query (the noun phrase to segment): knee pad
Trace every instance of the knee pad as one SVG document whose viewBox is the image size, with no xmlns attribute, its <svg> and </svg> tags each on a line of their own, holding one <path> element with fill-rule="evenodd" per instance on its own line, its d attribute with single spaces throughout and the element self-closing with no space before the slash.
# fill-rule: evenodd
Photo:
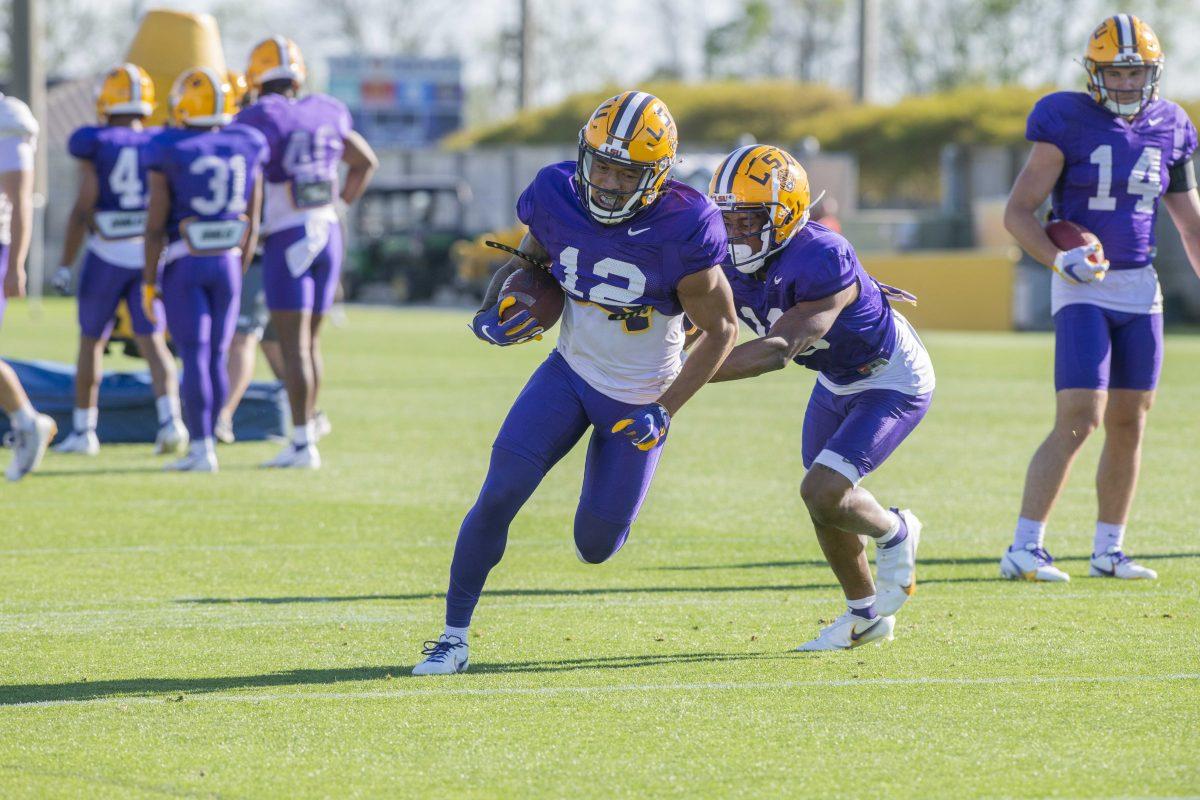
<svg viewBox="0 0 1200 800">
<path fill-rule="evenodd" d="M 627 539 L 632 522 L 614 522 L 601 518 L 582 506 L 577 511 L 575 519 L 574 534 L 576 553 L 581 562 L 592 564 L 599 564 L 608 560 L 618 552 Z"/>
</svg>

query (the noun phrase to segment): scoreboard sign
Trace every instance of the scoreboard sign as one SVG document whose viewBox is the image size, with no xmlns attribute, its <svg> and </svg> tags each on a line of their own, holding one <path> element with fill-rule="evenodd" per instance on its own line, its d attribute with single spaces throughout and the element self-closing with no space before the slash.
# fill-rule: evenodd
<svg viewBox="0 0 1200 800">
<path fill-rule="evenodd" d="M 416 147 L 429 146 L 461 127 L 463 112 L 462 65 L 457 58 L 430 58 L 357 55 L 334 57 L 329 60 L 329 93 L 346 103 L 354 117 L 355 127 L 376 146 L 394 145 Z"/>
</svg>

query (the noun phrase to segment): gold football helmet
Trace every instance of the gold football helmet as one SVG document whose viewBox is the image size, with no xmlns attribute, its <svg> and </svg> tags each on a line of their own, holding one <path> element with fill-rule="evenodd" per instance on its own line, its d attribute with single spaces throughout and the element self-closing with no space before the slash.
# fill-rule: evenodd
<svg viewBox="0 0 1200 800">
<path fill-rule="evenodd" d="M 1157 95 L 1163 68 L 1164 58 L 1158 38 L 1150 26 L 1137 17 L 1127 14 L 1118 14 L 1104 20 L 1095 30 L 1089 40 L 1083 64 L 1089 76 L 1088 88 L 1093 99 L 1117 115 L 1132 118 L 1141 112 Z M 1140 67 L 1145 72 L 1142 86 L 1128 89 L 1106 84 L 1105 69 L 1109 67 Z M 1118 101 L 1118 95 L 1131 95 L 1137 92 L 1137 100 Z"/>
<path fill-rule="evenodd" d="M 710 182 L 709 195 L 729 221 L 732 215 L 762 213 L 767 218 L 761 229 L 729 239 L 729 252 L 733 266 L 745 273 L 753 273 L 760 269 L 768 256 L 783 247 L 809 220 L 812 206 L 808 176 L 796 159 L 781 148 L 769 145 L 756 144 L 742 147 L 734 151 L 722 161 Z M 756 237 L 760 243 L 757 250 L 747 241 Z"/>
<path fill-rule="evenodd" d="M 235 104 L 240 110 L 246 105 L 249 98 L 249 86 L 246 78 L 244 74 L 231 69 L 227 71 L 227 80 L 233 92 Z"/>
<path fill-rule="evenodd" d="M 146 71 L 133 63 L 124 63 L 110 70 L 102 81 L 97 94 L 97 113 L 100 120 L 105 122 L 111 115 L 124 114 L 146 117 L 153 113 L 155 104 L 155 91 L 153 82 Z"/>
<path fill-rule="evenodd" d="M 207 67 L 196 67 L 185 72 L 176 79 L 169 98 L 169 115 L 174 125 L 199 127 L 222 126 L 228 124 L 237 112 L 235 91 L 226 77 Z"/>
<path fill-rule="evenodd" d="M 307 76 L 305 64 L 300 50 L 294 41 L 285 37 L 276 35 L 261 41 L 252 49 L 246 71 L 246 76 L 251 88 L 257 91 L 261 90 L 263 84 L 270 81 L 286 79 L 293 81 L 298 86 L 303 86 Z"/>
<path fill-rule="evenodd" d="M 575 187 L 590 215 L 598 222 L 611 225 L 623 222 L 657 199 L 676 157 L 678 142 L 676 125 L 665 104 L 653 95 L 637 91 L 627 91 L 607 100 L 598 107 L 580 131 Z M 626 175 L 626 180 L 598 182 L 594 172 L 610 171 Z"/>
</svg>

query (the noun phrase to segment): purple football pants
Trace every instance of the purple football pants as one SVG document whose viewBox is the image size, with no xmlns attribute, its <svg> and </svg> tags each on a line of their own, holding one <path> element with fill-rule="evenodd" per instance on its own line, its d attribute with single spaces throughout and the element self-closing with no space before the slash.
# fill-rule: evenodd
<svg viewBox="0 0 1200 800">
<path fill-rule="evenodd" d="M 451 566 L 445 623 L 455 627 L 467 627 L 489 571 L 499 562 L 505 549 L 510 523 L 550 469 L 591 429 L 581 495 L 574 521 L 574 540 L 579 557 L 589 563 L 600 563 L 612 557 L 623 546 L 640 509 L 662 453 L 662 445 L 646 452 L 633 447 L 625 436 L 610 433 L 611 427 L 638 405 L 619 402 L 591 388 L 555 350 L 533 374 L 512 407 L 494 443 L 488 473 L 478 499 L 461 525 Z"/>
<path fill-rule="evenodd" d="M 133 332 L 139 336 L 146 336 L 164 331 L 162 305 L 157 305 L 158 321 L 156 325 L 147 318 L 143 309 L 141 296 L 142 272 L 141 268 L 125 268 L 109 263 L 90 251 L 86 255 L 80 275 L 78 289 L 78 318 L 80 329 L 84 336 L 103 340 L 111 334 L 116 310 L 120 300 L 125 299 L 130 312 Z"/>
<path fill-rule="evenodd" d="M 304 225 L 272 233 L 265 238 L 263 248 L 263 282 L 267 308 L 273 311 L 293 310 L 308 310 L 316 314 L 325 314 L 333 303 L 340 278 L 343 255 L 341 224 L 330 223 L 328 243 L 314 257 L 310 266 L 296 278 L 287 266 L 287 250 L 302 243 L 308 233 Z"/>
<path fill-rule="evenodd" d="M 1092 390 L 1125 389 L 1145 391 L 1155 389 L 1160 375 L 1163 356 L 1163 315 L 1120 312 L 1084 303 L 1076 303 L 1061 308 L 1054 316 L 1056 337 L 1055 374 L 1056 390 L 1079 388 Z"/>
<path fill-rule="evenodd" d="M 2 324 L 7 303 L 7 298 L 3 288 L 5 277 L 7 272 L 9 253 L 9 244 L 2 244 L 0 247 L 0 324 Z"/>
<path fill-rule="evenodd" d="M 835 395 L 818 382 L 813 389 L 805 415 L 802 433 L 802 458 L 805 469 L 810 469 L 814 463 L 821 463 L 844 475 L 855 484 L 882 463 L 918 425 L 929 408 L 933 393 L 914 396 L 888 389 L 870 389 L 851 395 Z"/>
<path fill-rule="evenodd" d="M 236 325 L 242 273 L 241 256 L 236 251 L 216 256 L 182 256 L 164 267 L 161 283 L 168 328 L 183 363 L 181 391 L 185 423 L 192 441 L 211 438 L 217 416 L 228 394 L 227 355 Z"/>
</svg>

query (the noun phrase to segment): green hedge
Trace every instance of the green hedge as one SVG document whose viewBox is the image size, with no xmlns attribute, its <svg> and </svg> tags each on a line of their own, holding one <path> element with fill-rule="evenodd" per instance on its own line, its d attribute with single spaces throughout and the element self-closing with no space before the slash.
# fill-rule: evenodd
<svg viewBox="0 0 1200 800">
<path fill-rule="evenodd" d="M 1030 89 L 1022 87 L 962 88 L 940 94 L 908 97 L 893 105 L 854 105 L 846 93 L 827 87 L 779 81 L 750 83 L 730 82 L 704 84 L 662 83 L 640 87 L 663 98 L 675 116 L 684 148 L 701 146 L 731 149 L 742 134 L 751 132 L 758 140 L 791 147 L 808 135 L 816 136 L 824 150 L 855 154 L 860 168 L 860 191 L 869 202 L 904 201 L 927 204 L 936 200 L 939 190 L 939 155 L 944 144 L 1023 146 L 1026 116 L 1038 98 L 1053 89 Z M 582 123 L 602 100 L 618 92 L 611 86 L 606 90 L 573 96 L 554 106 L 525 112 L 494 125 L 461 132 L 446 142 L 452 148 L 509 144 L 540 144 L 573 142 Z M 1199 101 L 1184 105 L 1195 120 L 1200 109 Z"/>
</svg>

